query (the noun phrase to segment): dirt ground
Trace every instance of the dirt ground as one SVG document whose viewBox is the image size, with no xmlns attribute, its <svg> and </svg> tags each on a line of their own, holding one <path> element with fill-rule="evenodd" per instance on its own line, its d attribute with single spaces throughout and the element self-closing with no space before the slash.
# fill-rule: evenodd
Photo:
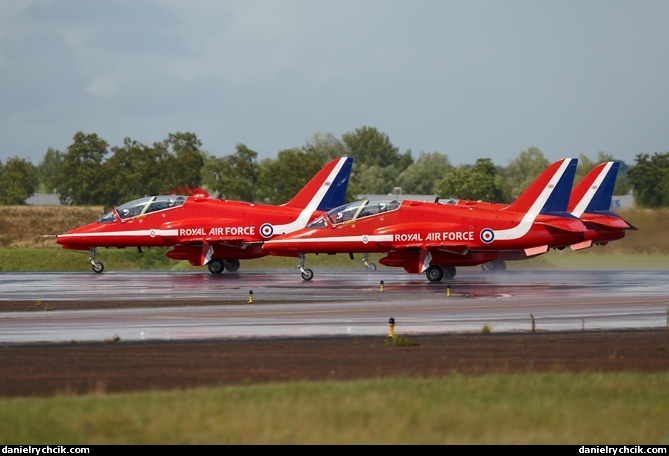
<svg viewBox="0 0 669 456">
<path fill-rule="evenodd" d="M 383 337 L 205 340 L 190 342 L 177 341 L 137 342 L 114 341 L 90 343 L 0 344 L 0 397 L 33 396 L 50 396 L 59 394 L 107 393 L 186 388 L 208 385 L 226 385 L 303 380 L 341 380 L 393 376 L 441 376 L 455 373 L 477 375 L 489 373 L 614 371 L 669 372 L 669 329 L 659 328 L 653 330 L 511 333 L 448 333 L 437 335 L 413 335 L 395 331 L 395 339 Z M 42 311 L 46 308 L 65 310 L 80 308 L 88 304 L 80 302 L 18 302 L 12 303 L 2 302 L 2 311 Z M 138 303 L 112 302 L 109 307 L 137 307 Z M 143 306 L 166 306 L 171 302 L 145 302 Z"/>
</svg>

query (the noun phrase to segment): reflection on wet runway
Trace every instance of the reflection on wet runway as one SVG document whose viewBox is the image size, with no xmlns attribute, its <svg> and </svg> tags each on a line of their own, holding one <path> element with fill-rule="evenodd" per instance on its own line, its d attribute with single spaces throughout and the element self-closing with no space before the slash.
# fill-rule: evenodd
<svg viewBox="0 0 669 456">
<path fill-rule="evenodd" d="M 424 276 L 396 271 L 366 272 L 322 271 L 310 282 L 304 282 L 297 271 L 247 271 L 230 274 L 212 275 L 207 272 L 111 272 L 102 274 L 82 273 L 0 273 L 0 342 L 136 340 L 180 340 L 206 338 L 387 335 L 389 317 L 396 320 L 395 333 L 476 332 L 487 326 L 493 331 L 537 331 L 656 328 L 669 326 L 669 288 L 666 271 L 508 271 L 497 274 L 487 274 L 480 271 L 459 271 L 458 276 L 449 282 L 431 283 Z M 2 312 L 2 302 L 13 300 L 38 301 L 78 300 L 84 301 L 153 300 L 219 300 L 226 305 L 151 309 L 30 312 Z M 254 302 L 248 303 L 250 291 Z"/>
</svg>

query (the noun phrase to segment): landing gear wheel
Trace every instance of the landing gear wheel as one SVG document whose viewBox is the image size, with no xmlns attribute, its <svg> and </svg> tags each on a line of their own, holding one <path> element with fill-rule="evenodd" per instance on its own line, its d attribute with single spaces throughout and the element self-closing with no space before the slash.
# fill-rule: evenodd
<svg viewBox="0 0 669 456">
<path fill-rule="evenodd" d="M 481 269 L 484 271 L 488 272 L 492 272 L 505 271 L 506 269 L 506 262 L 500 259 L 496 259 L 489 262 L 482 264 L 481 265 Z"/>
<path fill-rule="evenodd" d="M 312 280 L 312 279 L 314 275 L 313 270 L 309 269 L 304 269 L 301 274 L 303 280 L 308 281 Z"/>
<path fill-rule="evenodd" d="M 224 268 L 224 263 L 222 260 L 218 259 L 212 259 L 208 264 L 208 268 L 211 274 L 219 274 L 223 272 Z"/>
<path fill-rule="evenodd" d="M 96 273 L 102 273 L 104 269 L 104 266 L 102 262 L 96 262 L 92 263 L 92 270 Z"/>
<path fill-rule="evenodd" d="M 367 271 L 368 271 L 372 272 L 377 270 L 376 264 L 374 263 L 367 263 L 365 266 Z"/>
<path fill-rule="evenodd" d="M 439 266 L 431 266 L 427 269 L 426 274 L 427 279 L 432 282 L 437 282 L 441 281 L 444 275 L 444 273 L 441 267 Z"/>
<path fill-rule="evenodd" d="M 484 263 L 480 266 L 482 271 L 489 272 L 495 270 L 494 263 L 491 261 L 488 262 Z"/>
<path fill-rule="evenodd" d="M 234 259 L 230 260 L 224 260 L 224 266 L 227 271 L 231 272 L 235 272 L 239 269 L 240 265 L 240 263 L 238 259 Z"/>
<path fill-rule="evenodd" d="M 449 280 L 454 278 L 456 274 L 456 268 L 453 266 L 448 266 L 443 268 L 442 267 L 444 275 L 443 277 L 448 280 Z"/>
</svg>

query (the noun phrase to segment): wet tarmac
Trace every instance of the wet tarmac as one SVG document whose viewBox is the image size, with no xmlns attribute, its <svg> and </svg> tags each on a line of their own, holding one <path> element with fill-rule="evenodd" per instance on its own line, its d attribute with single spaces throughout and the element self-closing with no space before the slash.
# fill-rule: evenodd
<svg viewBox="0 0 669 456">
<path fill-rule="evenodd" d="M 394 333 L 411 334 L 479 332 L 485 329 L 496 332 L 563 331 L 658 328 L 669 327 L 669 283 L 667 271 L 612 270 L 602 271 L 509 271 L 493 274 L 474 269 L 459 271 L 457 278 L 432 284 L 424 276 L 396 271 L 318 271 L 311 282 L 303 282 L 298 271 L 243 271 L 213 275 L 205 271 L 165 272 L 0 273 L 0 343 L 126 340 L 184 340 L 199 339 L 385 335 L 391 330 L 389 323 L 394 318 Z M 55 304 L 53 310 L 42 312 L 4 312 L 2 302 L 19 301 L 85 301 L 91 309 L 62 311 Z M 182 302 L 183 306 L 97 310 L 94 303 L 104 301 L 142 301 L 171 300 Z M 221 305 L 198 306 L 198 301 L 220 301 Z"/>
</svg>

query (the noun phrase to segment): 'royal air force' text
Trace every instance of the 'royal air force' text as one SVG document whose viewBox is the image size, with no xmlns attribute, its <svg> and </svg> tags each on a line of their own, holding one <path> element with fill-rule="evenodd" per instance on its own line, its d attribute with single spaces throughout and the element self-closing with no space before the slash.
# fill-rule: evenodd
<svg viewBox="0 0 669 456">
<path fill-rule="evenodd" d="M 474 241 L 474 231 L 467 231 L 465 232 L 434 232 L 426 233 L 424 239 L 422 233 L 410 233 L 394 234 L 394 241 L 399 242 L 409 242 L 432 241 Z"/>
<path fill-rule="evenodd" d="M 204 228 L 193 228 L 179 229 L 179 236 L 237 236 L 241 235 L 248 236 L 255 236 L 255 226 L 240 226 L 238 227 L 214 227 L 208 230 Z"/>
</svg>

